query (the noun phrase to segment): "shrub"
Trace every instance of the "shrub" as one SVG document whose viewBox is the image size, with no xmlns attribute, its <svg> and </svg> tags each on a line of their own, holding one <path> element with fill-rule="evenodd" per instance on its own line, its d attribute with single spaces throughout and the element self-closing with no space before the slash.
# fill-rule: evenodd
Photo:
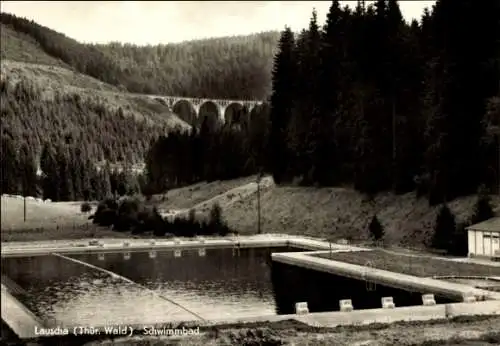
<svg viewBox="0 0 500 346">
<path fill-rule="evenodd" d="M 491 200 L 486 190 L 483 185 L 478 192 L 478 197 L 474 208 L 474 212 L 471 218 L 471 223 L 474 224 L 493 218 L 495 214 L 491 205 Z"/>
<path fill-rule="evenodd" d="M 462 222 L 457 225 L 456 230 L 452 239 L 453 243 L 449 252 L 453 255 L 460 256 L 468 256 L 468 233 L 466 229 L 470 224 L 466 222 Z"/>
<path fill-rule="evenodd" d="M 369 232 L 373 240 L 377 241 L 381 240 L 384 236 L 385 232 L 383 227 L 375 214 L 372 218 L 368 228 L 369 228 Z"/>
<path fill-rule="evenodd" d="M 90 213 L 88 212 L 92 211 L 92 207 L 89 202 L 85 202 L 81 204 L 81 212 L 84 213 Z"/>
<path fill-rule="evenodd" d="M 452 251 L 453 242 L 453 238 L 456 233 L 456 221 L 455 217 L 451 211 L 445 203 L 440 209 L 438 213 L 434 227 L 434 232 L 432 240 L 432 247 L 436 249 Z"/>
<path fill-rule="evenodd" d="M 228 234 L 230 230 L 223 220 L 220 206 L 216 204 L 211 209 L 209 222 L 201 222 L 196 219 L 195 210 L 190 210 L 187 218 L 176 218 L 172 220 L 164 220 L 156 208 L 156 207 L 149 206 L 138 199 L 130 198 L 122 198 L 118 202 L 110 198 L 100 202 L 95 213 L 88 218 L 93 220 L 93 222 L 101 226 L 113 226 L 114 230 L 123 232 L 130 231 L 134 234 L 140 234 L 145 232 L 152 231 L 154 236 L 162 237 L 169 233 L 175 236 L 191 237 L 198 235 L 206 235 L 215 234 L 224 235 Z"/>
<path fill-rule="evenodd" d="M 219 225 L 223 223 L 222 216 L 222 210 L 219 204 L 218 203 L 214 203 L 216 204 L 213 204 L 211 209 L 210 211 L 210 215 L 209 219 L 211 224 L 215 225 Z"/>
</svg>

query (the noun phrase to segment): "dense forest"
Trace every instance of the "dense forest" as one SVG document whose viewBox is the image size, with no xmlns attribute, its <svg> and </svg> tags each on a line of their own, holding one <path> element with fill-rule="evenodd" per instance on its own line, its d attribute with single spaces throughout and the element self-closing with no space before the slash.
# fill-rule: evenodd
<svg viewBox="0 0 500 346">
<path fill-rule="evenodd" d="M 88 187 L 91 181 L 104 174 L 107 180 L 112 173 L 110 168 L 98 171 L 96 163 L 101 162 L 124 162 L 125 166 L 142 161 L 149 148 L 151 143 L 167 131 L 165 127 L 136 119 L 120 108 L 114 110 L 109 108 L 97 98 L 84 98 L 76 94 L 55 93 L 54 98 L 44 98 L 42 90 L 26 80 L 12 84 L 7 77 L 0 81 L 0 100 L 2 153 L 1 157 L 2 177 L 2 193 L 15 194 L 42 195 L 53 200 L 68 200 L 83 199 L 89 196 L 106 196 L 111 189 L 106 187 L 101 193 L 97 188 Z M 40 169 L 44 174 L 44 183 L 36 175 Z M 57 192 L 59 188 L 67 192 Z M 47 182 L 52 182 L 49 188 Z"/>
<path fill-rule="evenodd" d="M 288 27 L 282 32 L 272 74 L 272 92 L 267 130 L 262 132 L 265 139 L 260 151 L 264 157 L 255 169 L 270 172 L 277 183 L 322 186 L 349 185 L 369 195 L 384 191 L 403 193 L 417 189 L 419 195 L 427 195 L 432 204 L 445 202 L 462 195 L 475 193 L 480 185 L 486 185 L 491 190 L 498 186 L 499 167 L 498 138 L 493 131 L 500 120 L 500 67 L 499 62 L 500 10 L 498 1 L 475 7 L 472 1 L 439 0 L 431 11 L 426 9 L 420 22 L 407 23 L 403 20 L 397 0 L 380 0 L 365 8 L 361 1 L 355 9 L 339 7 L 339 1 L 333 1 L 325 24 L 321 29 L 313 12 L 309 27 L 296 36 Z M 173 182 L 182 177 L 197 177 L 196 169 L 186 171 L 186 162 L 181 159 L 192 144 L 171 138 L 173 150 L 163 151 L 156 162 L 174 154 L 163 177 Z M 250 154 L 243 149 L 241 158 L 235 156 L 224 165 L 226 171 L 233 169 L 235 173 L 219 174 L 218 178 L 242 174 L 240 163 L 249 161 Z M 249 148 L 242 144 L 246 138 L 241 137 L 238 145 L 233 144 L 232 148 Z"/>
<path fill-rule="evenodd" d="M 320 28 L 313 12 L 309 27 L 296 36 L 288 28 L 282 33 L 274 65 L 269 142 L 271 156 L 269 169 L 278 183 L 297 180 L 306 185 L 328 185 L 353 184 L 358 190 L 371 194 L 386 190 L 405 192 L 415 189 L 428 195 L 431 203 L 440 203 L 465 194 L 475 193 L 481 182 L 493 188 L 497 183 L 499 157 L 493 134 L 488 132 L 492 124 L 499 121 L 498 99 L 500 90 L 500 2 L 486 2 L 480 6 L 469 0 L 438 0 L 432 11 L 425 11 L 420 24 L 414 20 L 411 24 L 404 23 L 397 0 L 377 0 L 373 6 L 364 7 L 361 1 L 354 10 L 340 8 L 338 0 L 333 2 L 324 27 Z"/>
<path fill-rule="evenodd" d="M 192 97 L 207 97 L 233 99 L 263 100 L 270 94 L 272 62 L 279 37 L 279 32 L 267 32 L 246 36 L 239 36 L 199 40 L 182 43 L 144 47 L 118 43 L 95 46 L 118 63 L 124 74 L 136 80 L 126 85 L 128 89 L 135 92 Z"/>
<path fill-rule="evenodd" d="M 156 94 L 192 97 L 206 97 L 236 99 L 264 99 L 270 94 L 272 59 L 280 33 L 267 32 L 246 36 L 227 37 L 172 44 L 143 47 L 118 43 L 103 45 L 82 44 L 62 34 L 29 20 L 5 13 L 0 13 L 0 22 L 35 39 L 46 53 L 60 60 L 77 71 L 134 93 Z"/>
</svg>

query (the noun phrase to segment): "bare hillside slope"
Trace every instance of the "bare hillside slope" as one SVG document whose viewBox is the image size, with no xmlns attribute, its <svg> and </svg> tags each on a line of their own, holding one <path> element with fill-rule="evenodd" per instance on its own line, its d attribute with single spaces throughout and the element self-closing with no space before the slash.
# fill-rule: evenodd
<svg viewBox="0 0 500 346">
<path fill-rule="evenodd" d="M 368 236 L 367 226 L 372 216 L 376 213 L 385 228 L 387 241 L 394 245 L 419 246 L 429 240 L 438 207 L 430 207 L 425 198 L 416 198 L 415 193 L 408 193 L 400 196 L 389 193 L 380 194 L 373 201 L 369 201 L 362 195 L 351 189 L 339 188 L 279 187 L 264 180 L 261 184 L 261 221 L 262 231 L 266 233 L 277 233 L 298 234 L 336 239 L 343 238 L 355 240 L 365 240 Z M 200 184 L 171 191 L 167 195 L 167 200 L 163 203 L 162 208 L 194 208 L 203 213 L 207 213 L 213 203 L 220 203 L 224 217 L 231 227 L 242 233 L 253 233 L 257 231 L 257 202 L 255 177 L 249 178 L 226 182 L 214 182 L 210 184 Z M 476 199 L 474 195 L 453 200 L 449 205 L 459 222 L 471 216 Z M 492 200 L 498 211 L 500 205 L 500 199 L 496 196 Z M 202 195 L 206 202 L 199 200 Z M 226 187 L 225 192 L 219 192 Z"/>
</svg>

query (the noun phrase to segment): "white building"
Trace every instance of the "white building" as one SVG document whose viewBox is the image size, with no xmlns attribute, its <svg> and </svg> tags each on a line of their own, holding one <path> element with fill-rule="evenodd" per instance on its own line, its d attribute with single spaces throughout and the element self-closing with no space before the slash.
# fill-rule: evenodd
<svg viewBox="0 0 500 346">
<path fill-rule="evenodd" d="M 474 225 L 467 228 L 468 232 L 468 242 L 469 256 L 480 256 L 492 258 L 495 257 L 500 257 L 500 217 L 496 217 Z"/>
</svg>

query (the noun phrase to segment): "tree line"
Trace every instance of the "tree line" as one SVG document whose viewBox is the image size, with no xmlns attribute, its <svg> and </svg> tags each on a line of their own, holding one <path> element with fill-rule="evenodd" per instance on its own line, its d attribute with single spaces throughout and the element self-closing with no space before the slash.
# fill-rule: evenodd
<svg viewBox="0 0 500 346">
<path fill-rule="evenodd" d="M 500 38 L 500 6 L 498 2 L 489 2 L 480 6 L 469 0 L 438 0 L 433 8 L 424 12 L 421 22 L 413 21 L 409 24 L 404 21 L 397 0 L 377 0 L 374 5 L 365 7 L 361 0 L 355 9 L 341 8 L 338 1 L 333 1 L 324 26 L 320 28 L 314 11 L 308 28 L 296 36 L 288 27 L 282 32 L 273 68 L 269 140 L 270 164 L 268 168 L 278 183 L 299 182 L 305 185 L 334 185 L 351 184 L 360 191 L 369 194 L 390 190 L 400 193 L 414 190 L 427 195 L 431 203 L 441 203 L 459 196 L 476 192 L 480 183 L 494 188 L 498 178 L 498 156 L 492 135 L 488 133 L 488 121 L 498 121 L 498 104 L 500 72 L 498 43 Z"/>
<path fill-rule="evenodd" d="M 270 172 L 278 184 L 298 183 L 304 185 L 327 186 L 349 185 L 370 196 L 382 191 L 407 192 L 416 190 L 420 196 L 426 195 L 431 204 L 443 203 L 459 196 L 474 193 L 483 184 L 491 190 L 498 184 L 498 141 L 489 130 L 499 122 L 500 71 L 498 47 L 500 10 L 495 2 L 477 8 L 468 0 L 455 1 L 439 0 L 432 9 L 424 11 L 421 22 L 406 23 L 403 19 L 397 0 L 379 0 L 372 6 L 365 7 L 361 1 L 353 11 L 348 7 L 341 8 L 338 1 L 333 1 L 324 26 L 320 28 L 314 10 L 308 28 L 297 36 L 288 28 L 282 31 L 272 73 L 272 94 L 269 100 L 270 112 L 263 114 L 262 121 L 251 123 L 260 142 L 242 132 L 236 133 L 223 128 L 210 139 L 205 133 L 177 134 L 159 140 L 149 153 L 147 163 L 149 179 L 158 184 L 187 184 L 206 179 L 223 179 L 260 171 Z M 465 30 L 462 23 L 466 20 L 473 24 Z"/>
<path fill-rule="evenodd" d="M 33 38 L 46 53 L 60 60 L 81 73 L 86 74 L 127 91 L 137 93 L 170 95 L 177 96 L 240 99 L 263 99 L 270 93 L 270 73 L 272 66 L 272 59 L 279 36 L 279 32 L 265 32 L 251 35 L 199 40 L 174 44 L 167 44 L 143 47 L 130 44 L 113 43 L 104 45 L 82 44 L 62 34 L 29 20 L 6 13 L 0 13 L 1 23 Z"/>
<path fill-rule="evenodd" d="M 190 131 L 173 131 L 155 141 L 146 155 L 145 164 L 145 170 L 148 183 L 148 194 L 163 192 L 170 188 L 192 184 L 202 181 L 227 180 L 250 175 L 263 171 L 266 164 L 267 125 L 269 120 L 269 105 L 263 104 L 252 112 L 252 119 L 248 123 L 238 124 L 233 123 L 222 126 L 212 126 L 208 117 L 203 120 L 200 128 L 194 128 Z"/>
<path fill-rule="evenodd" d="M 142 161 L 151 143 L 168 130 L 165 125 L 148 123 L 147 118 L 137 119 L 121 108 L 113 109 L 99 99 L 90 97 L 86 98 L 76 94 L 66 94 L 56 91 L 54 97 L 47 97 L 43 90 L 26 80 L 15 82 L 6 77 L 0 81 L 1 147 L 1 193 L 40 196 L 56 200 L 70 200 L 97 199 L 117 190 L 118 185 L 113 182 L 120 174 L 133 175 L 127 167 Z M 125 173 L 114 172 L 108 163 L 121 163 L 125 168 Z"/>
</svg>

